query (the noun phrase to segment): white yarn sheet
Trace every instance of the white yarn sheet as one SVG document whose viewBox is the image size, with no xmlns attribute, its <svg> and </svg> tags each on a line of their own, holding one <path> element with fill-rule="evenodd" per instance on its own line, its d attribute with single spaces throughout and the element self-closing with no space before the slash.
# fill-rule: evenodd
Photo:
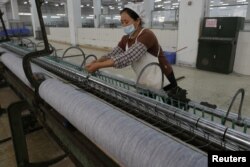
<svg viewBox="0 0 250 167">
<path fill-rule="evenodd" d="M 22 58 L 17 55 L 13 53 L 7 52 L 8 53 L 4 53 L 1 57 L 1 60 L 4 65 L 21 80 L 28 86 L 31 87 L 31 85 L 26 76 L 24 72 L 22 62 Z M 45 71 L 36 65 L 32 64 L 32 71 L 35 72 L 40 72 Z"/>
<path fill-rule="evenodd" d="M 55 79 L 48 79 L 42 83 L 39 89 L 39 93 L 42 98 L 56 110 L 62 114 L 67 119 L 81 132 L 93 142 L 105 151 L 120 163 L 120 165 L 128 167 L 183 167 L 181 166 L 190 167 L 200 167 L 207 166 L 207 156 L 187 146 L 180 143 L 152 128 L 119 111 L 118 110 L 86 93 L 78 91 L 73 87 L 63 83 Z"/>
</svg>

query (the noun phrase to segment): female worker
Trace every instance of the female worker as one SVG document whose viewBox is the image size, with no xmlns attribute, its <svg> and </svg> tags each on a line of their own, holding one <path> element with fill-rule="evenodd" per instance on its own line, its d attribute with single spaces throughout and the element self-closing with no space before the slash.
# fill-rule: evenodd
<svg viewBox="0 0 250 167">
<path fill-rule="evenodd" d="M 112 52 L 91 63 L 86 66 L 87 71 L 91 73 L 101 68 L 109 67 L 122 68 L 131 65 L 133 69 L 138 76 L 143 67 L 152 62 L 159 62 L 161 69 L 169 81 L 171 83 L 163 88 L 166 91 L 177 87 L 177 83 L 171 66 L 164 56 L 161 48 L 156 37 L 152 31 L 148 29 L 144 29 L 142 26 L 142 20 L 144 12 L 143 8 L 143 4 L 135 4 L 131 3 L 126 6 L 120 13 L 121 17 L 121 23 L 123 28 L 126 35 L 122 37 L 121 41 L 118 44 L 112 51 Z M 140 84 L 155 88 L 159 88 L 161 81 L 161 72 L 158 66 L 146 72 L 141 76 L 140 80 Z M 158 68 L 158 71 L 155 69 Z"/>
</svg>

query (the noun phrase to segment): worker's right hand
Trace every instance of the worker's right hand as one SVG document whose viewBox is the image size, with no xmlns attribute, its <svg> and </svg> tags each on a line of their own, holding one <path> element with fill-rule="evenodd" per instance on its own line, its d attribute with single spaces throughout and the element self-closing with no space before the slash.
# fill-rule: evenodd
<svg viewBox="0 0 250 167">
<path fill-rule="evenodd" d="M 89 73 L 93 73 L 97 71 L 99 68 L 99 63 L 97 62 L 93 63 L 91 63 L 85 66 L 85 68 Z"/>
<path fill-rule="evenodd" d="M 97 60 L 93 60 L 90 64 L 92 64 L 98 62 L 98 58 Z"/>
</svg>

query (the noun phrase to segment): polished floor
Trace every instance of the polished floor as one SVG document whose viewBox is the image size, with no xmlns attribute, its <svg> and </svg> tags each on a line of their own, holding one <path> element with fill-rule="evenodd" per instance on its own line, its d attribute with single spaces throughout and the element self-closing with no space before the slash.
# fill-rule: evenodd
<svg viewBox="0 0 250 167">
<path fill-rule="evenodd" d="M 181 67 L 174 65 L 173 68 L 177 78 L 182 76 L 186 77 L 178 82 L 179 86 L 188 90 L 188 98 L 198 102 L 208 102 L 212 104 L 216 104 L 219 109 L 227 110 L 234 95 L 238 89 L 243 88 L 245 91 L 245 97 L 242 110 L 242 117 L 250 117 L 250 76 L 246 76 L 234 73 L 228 75 L 205 71 L 198 70 L 194 68 Z M 62 154 L 64 153 L 60 148 L 44 130 L 39 130 L 26 136 L 27 140 L 30 158 L 31 162 L 47 160 Z M 11 140 L 0 144 L 0 167 L 16 167 L 14 151 Z M 0 88 L 0 104 L 3 108 L 7 108 L 9 104 L 18 100 L 18 98 L 10 88 L 6 87 L 4 88 Z M 136 76 L 130 67 L 127 67 L 123 69 L 105 68 L 107 69 L 101 69 L 114 75 L 132 80 L 136 80 Z M 7 114 L 3 114 L 0 118 L 0 140 L 11 136 L 10 132 Z M 86 55 L 94 54 L 99 57 L 107 53 L 109 51 L 102 49 L 81 47 Z M 71 46 L 64 44 L 52 42 L 50 43 L 58 50 L 57 52 L 58 56 L 62 56 L 64 51 Z M 56 167 L 68 167 L 75 166 L 68 157 L 53 166 Z M 74 58 L 66 58 L 66 60 L 76 64 L 81 65 L 83 59 L 79 56 Z M 231 112 L 236 112 L 237 114 L 240 102 L 238 97 Z M 79 54 L 81 52 L 73 49 L 67 52 L 67 55 Z"/>
</svg>

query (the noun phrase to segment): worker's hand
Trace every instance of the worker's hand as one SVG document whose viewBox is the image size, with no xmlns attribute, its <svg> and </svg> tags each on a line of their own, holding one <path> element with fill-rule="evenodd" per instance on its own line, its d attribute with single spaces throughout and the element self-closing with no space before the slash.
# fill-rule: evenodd
<svg viewBox="0 0 250 167">
<path fill-rule="evenodd" d="M 94 60 L 89 63 L 91 64 L 99 62 L 102 62 L 102 59 L 96 59 L 98 60 Z"/>
<path fill-rule="evenodd" d="M 93 60 L 90 64 L 92 64 L 98 62 L 98 58 L 97 60 Z"/>
<path fill-rule="evenodd" d="M 85 66 L 85 68 L 89 73 L 93 73 L 97 71 L 99 68 L 99 63 L 97 62 L 93 63 L 91 63 Z"/>
</svg>

